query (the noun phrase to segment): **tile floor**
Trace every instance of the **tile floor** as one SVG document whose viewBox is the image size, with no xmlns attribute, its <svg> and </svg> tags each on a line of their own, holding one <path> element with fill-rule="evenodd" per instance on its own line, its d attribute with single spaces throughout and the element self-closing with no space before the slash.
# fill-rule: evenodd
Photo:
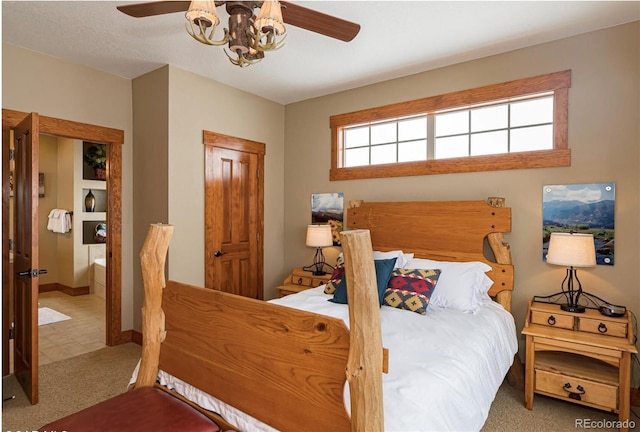
<svg viewBox="0 0 640 432">
<path fill-rule="evenodd" d="M 70 320 L 39 326 L 39 361 L 41 365 L 73 357 L 105 347 L 105 300 L 93 294 L 72 296 L 56 291 L 39 294 L 39 307 L 48 307 L 71 317 Z"/>
</svg>

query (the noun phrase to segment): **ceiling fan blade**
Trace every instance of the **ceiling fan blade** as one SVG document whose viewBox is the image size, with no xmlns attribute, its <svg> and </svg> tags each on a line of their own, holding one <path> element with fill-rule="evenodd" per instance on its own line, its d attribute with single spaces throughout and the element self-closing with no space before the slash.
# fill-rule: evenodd
<svg viewBox="0 0 640 432">
<path fill-rule="evenodd" d="M 156 2 L 141 3 L 117 6 L 118 10 L 130 16 L 137 18 L 160 15 L 178 12 L 186 12 L 190 3 L 189 1 L 158 1 Z"/>
<path fill-rule="evenodd" d="M 360 25 L 352 22 L 335 17 L 292 3 L 285 1 L 281 1 L 283 19 L 285 23 L 330 37 L 347 42 L 351 41 L 357 35 L 360 30 Z M 154 2 L 140 3 L 117 6 L 118 10 L 130 16 L 137 18 L 160 15 L 178 12 L 186 12 L 189 6 L 189 1 L 158 1 Z"/>
<path fill-rule="evenodd" d="M 288 24 L 324 35 L 330 37 L 347 42 L 351 41 L 357 35 L 360 30 L 360 25 L 352 22 L 348 21 L 291 3 L 287 1 L 281 1 L 283 20 Z"/>
</svg>

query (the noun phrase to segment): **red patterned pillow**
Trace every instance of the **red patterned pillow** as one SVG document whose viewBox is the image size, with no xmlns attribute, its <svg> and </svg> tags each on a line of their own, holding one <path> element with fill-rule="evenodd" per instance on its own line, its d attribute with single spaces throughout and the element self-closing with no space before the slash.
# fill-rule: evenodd
<svg viewBox="0 0 640 432">
<path fill-rule="evenodd" d="M 335 267 L 333 271 L 330 279 L 327 283 L 324 290 L 324 294 L 334 294 L 336 290 L 338 285 L 344 276 L 345 272 L 343 263 L 341 263 Z"/>
<path fill-rule="evenodd" d="M 437 269 L 410 269 L 396 268 L 393 272 L 384 295 L 383 305 L 390 306 L 396 308 L 403 309 L 422 314 L 426 314 L 426 310 L 432 293 L 436 286 L 441 270 Z"/>
</svg>

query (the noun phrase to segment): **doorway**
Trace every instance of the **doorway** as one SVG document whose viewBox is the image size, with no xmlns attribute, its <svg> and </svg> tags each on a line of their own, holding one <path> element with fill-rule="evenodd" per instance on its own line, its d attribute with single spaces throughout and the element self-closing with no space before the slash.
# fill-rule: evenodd
<svg viewBox="0 0 640 432">
<path fill-rule="evenodd" d="M 96 232 L 105 233 L 106 229 L 97 231 L 107 218 L 106 207 L 106 192 L 108 188 L 105 174 L 106 160 L 106 145 L 40 134 L 38 152 L 39 189 L 38 194 L 38 261 L 40 269 L 46 269 L 47 273 L 38 276 L 38 341 L 39 365 L 67 359 L 105 347 L 105 292 L 106 246 L 103 236 L 97 236 Z"/>
<path fill-rule="evenodd" d="M 106 274 L 105 317 L 105 344 L 110 346 L 131 341 L 131 332 L 121 332 L 121 233 L 122 147 L 124 140 L 124 131 L 49 117 L 33 115 L 38 119 L 37 128 L 41 134 L 106 144 L 108 154 L 107 177 L 110 187 L 106 195 L 106 203 L 108 215 L 106 222 L 107 231 L 106 246 L 106 255 L 108 262 Z M 9 214 L 9 146 L 12 130 L 30 115 L 27 113 L 3 109 L 3 167 L 2 171 L 3 181 L 3 231 L 2 235 L 3 275 L 3 323 L 2 327 L 3 337 L 3 375 L 9 374 L 9 340 L 16 330 L 12 325 L 18 318 L 14 309 L 15 293 L 12 281 L 14 277 L 9 252 L 10 226 L 8 218 Z M 35 358 L 31 363 L 30 373 L 34 377 L 35 385 L 30 391 L 25 390 L 33 403 L 37 403 L 37 342 L 34 351 Z M 37 336 L 37 323 L 32 319 L 27 321 L 30 328 L 20 330 Z"/>
</svg>

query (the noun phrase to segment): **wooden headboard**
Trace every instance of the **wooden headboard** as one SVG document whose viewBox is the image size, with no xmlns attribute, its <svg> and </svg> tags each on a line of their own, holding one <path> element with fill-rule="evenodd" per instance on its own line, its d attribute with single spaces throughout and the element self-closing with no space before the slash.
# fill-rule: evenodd
<svg viewBox="0 0 640 432">
<path fill-rule="evenodd" d="M 511 310 L 511 292 L 514 287 L 514 273 L 509 247 L 503 239 L 503 233 L 511 231 L 511 209 L 504 207 L 504 198 L 490 198 L 486 201 L 427 201 L 405 202 L 364 202 L 358 207 L 347 209 L 347 229 L 370 229 L 373 249 L 384 251 L 401 249 L 406 252 L 413 252 L 416 258 L 426 258 L 445 261 L 481 261 L 491 266 L 493 270 L 486 274 L 495 282 L 488 294 L 493 297 L 509 311 Z M 491 262 L 485 255 L 485 244 L 487 243 L 496 260 Z"/>
</svg>

